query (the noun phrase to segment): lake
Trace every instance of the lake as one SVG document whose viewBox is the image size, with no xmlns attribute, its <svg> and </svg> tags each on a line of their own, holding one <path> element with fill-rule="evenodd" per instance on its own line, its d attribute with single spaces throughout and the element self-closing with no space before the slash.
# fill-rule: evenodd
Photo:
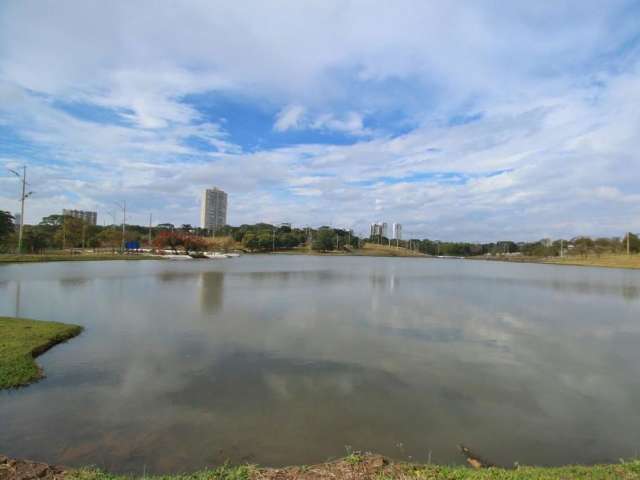
<svg viewBox="0 0 640 480">
<path fill-rule="evenodd" d="M 509 466 L 514 463 L 546 465 L 605 462 L 638 455 L 640 444 L 640 271 L 460 260 L 259 255 L 212 261 L 72 262 L 0 266 L 0 314 L 81 324 L 86 328 L 82 335 L 38 358 L 47 378 L 24 389 L 0 391 L 0 454 L 76 466 L 91 464 L 116 472 L 184 472 L 229 461 L 275 466 L 313 463 L 345 455 L 349 450 L 372 451 L 403 460 L 463 463 L 456 446 L 462 443 L 493 462 Z"/>
</svg>

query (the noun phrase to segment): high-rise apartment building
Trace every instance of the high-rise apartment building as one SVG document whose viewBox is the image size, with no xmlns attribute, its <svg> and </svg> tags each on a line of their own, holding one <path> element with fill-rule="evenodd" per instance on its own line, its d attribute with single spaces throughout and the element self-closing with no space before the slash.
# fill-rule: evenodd
<svg viewBox="0 0 640 480">
<path fill-rule="evenodd" d="M 398 223 L 393 223 L 392 228 L 392 238 L 395 240 L 402 240 L 402 225 Z"/>
<path fill-rule="evenodd" d="M 200 223 L 202 228 L 213 231 L 225 226 L 227 223 L 227 193 L 217 188 L 207 189 L 203 192 L 201 207 L 201 216 Z"/>
<path fill-rule="evenodd" d="M 87 211 L 71 209 L 63 209 L 62 216 L 69 216 L 75 218 L 81 219 L 86 223 L 90 225 L 97 225 L 97 212 L 91 211 Z"/>
<path fill-rule="evenodd" d="M 387 225 L 386 221 L 381 223 L 372 223 L 370 226 L 370 238 L 374 238 L 387 237 Z"/>
</svg>

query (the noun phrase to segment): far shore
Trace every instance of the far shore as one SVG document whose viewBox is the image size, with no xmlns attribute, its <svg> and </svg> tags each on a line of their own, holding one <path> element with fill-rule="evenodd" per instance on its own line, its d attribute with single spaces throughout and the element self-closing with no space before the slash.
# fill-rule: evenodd
<svg viewBox="0 0 640 480">
<path fill-rule="evenodd" d="M 542 257 L 511 255 L 452 257 L 443 256 L 437 257 L 401 247 L 373 244 L 365 244 L 362 248 L 327 251 L 315 251 L 308 248 L 298 248 L 269 251 L 259 251 L 251 252 L 239 250 L 246 255 L 262 254 L 283 255 L 385 257 L 420 258 L 431 259 L 463 259 L 479 261 L 491 261 L 515 263 L 528 263 L 626 269 L 640 269 L 640 254 L 611 254 L 582 256 L 578 255 L 571 255 L 563 257 Z M 67 253 L 58 252 L 42 254 L 0 254 L 0 264 L 70 261 L 115 261 L 165 260 L 165 256 L 146 253 L 132 253 L 128 254 L 112 253 Z"/>
<path fill-rule="evenodd" d="M 516 263 L 530 263 L 556 265 L 593 267 L 604 268 L 629 269 L 640 269 L 640 254 L 627 255 L 625 254 L 609 254 L 605 255 L 591 255 L 587 256 L 573 255 L 562 257 L 543 257 L 521 256 L 478 256 L 466 257 L 467 259 L 474 260 L 494 261 Z"/>
<path fill-rule="evenodd" d="M 88 253 L 61 253 L 29 254 L 0 254 L 0 264 L 5 263 L 28 263 L 47 262 L 70 261 L 101 261 L 124 260 L 153 260 L 162 259 L 162 257 L 157 255 L 127 254 L 122 255 L 118 253 L 112 254 L 108 254 L 102 253 L 98 254 Z"/>
</svg>

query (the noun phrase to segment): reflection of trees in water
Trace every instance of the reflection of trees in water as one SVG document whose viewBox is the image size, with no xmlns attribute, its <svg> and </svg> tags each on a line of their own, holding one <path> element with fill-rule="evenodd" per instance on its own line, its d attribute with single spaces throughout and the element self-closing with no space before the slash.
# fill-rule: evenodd
<svg viewBox="0 0 640 480">
<path fill-rule="evenodd" d="M 190 277 L 196 278 L 198 275 L 191 272 L 175 272 L 168 271 L 164 272 L 160 272 L 157 276 L 160 281 L 168 283 L 173 282 L 184 282 Z"/>
<path fill-rule="evenodd" d="M 217 271 L 201 272 L 200 279 L 200 299 L 202 311 L 210 314 L 218 312 L 221 308 L 223 304 L 224 286 L 224 272 Z"/>
<path fill-rule="evenodd" d="M 341 277 L 350 278 L 339 273 L 328 270 L 310 270 L 306 271 L 266 271 L 258 272 L 234 273 L 234 275 L 247 275 L 251 280 L 261 282 L 283 282 L 281 283 L 306 281 L 311 282 L 325 282 L 334 281 Z"/>
<path fill-rule="evenodd" d="M 60 286 L 65 287 L 76 287 L 88 283 L 90 279 L 89 279 L 85 277 L 73 277 L 69 278 L 62 278 L 59 280 Z"/>
<path fill-rule="evenodd" d="M 632 285 L 624 285 L 622 288 L 622 295 L 625 299 L 630 300 L 637 299 L 640 295 L 640 288 L 637 287 Z"/>
</svg>

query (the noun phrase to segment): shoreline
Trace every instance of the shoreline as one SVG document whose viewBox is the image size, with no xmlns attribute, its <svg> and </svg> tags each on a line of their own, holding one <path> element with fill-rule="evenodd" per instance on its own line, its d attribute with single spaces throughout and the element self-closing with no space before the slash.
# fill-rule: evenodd
<svg viewBox="0 0 640 480">
<path fill-rule="evenodd" d="M 514 256 L 510 257 L 492 256 L 443 257 L 429 255 L 401 248 L 381 246 L 364 248 L 347 251 L 331 251 L 323 252 L 299 249 L 281 250 L 270 252 L 244 252 L 243 255 L 265 255 L 328 257 L 376 257 L 399 258 L 416 258 L 442 260 L 458 259 L 478 261 L 488 261 L 510 263 L 589 267 L 634 270 L 640 269 L 640 255 L 636 254 L 627 256 L 623 254 L 617 255 L 588 256 L 546 257 Z M 0 266 L 4 264 L 27 263 L 42 263 L 72 261 L 133 261 L 156 260 L 169 260 L 160 255 L 134 254 L 130 255 L 110 254 L 55 254 L 33 255 L 28 254 L 24 255 L 0 255 Z"/>
<path fill-rule="evenodd" d="M 535 264 L 561 266 L 571 266 L 601 268 L 619 269 L 628 270 L 636 270 L 640 269 L 640 255 L 635 254 L 630 256 L 624 255 L 613 255 L 591 256 L 582 257 L 578 256 L 554 257 L 497 257 L 476 256 L 464 257 L 468 260 L 483 261 L 490 261 L 508 263 Z"/>
<path fill-rule="evenodd" d="M 142 255 L 134 254 L 130 255 L 110 254 L 78 254 L 57 253 L 53 254 L 25 254 L 21 255 L 13 254 L 6 254 L 0 255 L 0 264 L 23 263 L 41 263 L 65 261 L 104 261 L 127 260 L 152 260 L 163 259 L 158 255 Z"/>
<path fill-rule="evenodd" d="M 36 363 L 35 359 L 55 346 L 65 342 L 77 336 L 83 331 L 83 327 L 76 325 L 11 317 L 0 317 L 0 390 L 7 389 L 25 387 L 45 377 L 44 370 Z"/>
<path fill-rule="evenodd" d="M 469 466 L 452 466 L 411 463 L 391 460 L 381 455 L 355 452 L 343 458 L 312 465 L 301 465 L 276 468 L 247 465 L 232 466 L 228 464 L 190 473 L 156 475 L 112 474 L 96 468 L 73 468 L 28 460 L 14 459 L 0 455 L 0 479 L 23 480 L 39 479 L 46 480 L 127 480 L 142 479 L 185 480 L 189 479 L 208 480 L 310 480 L 333 479 L 364 480 L 458 480 L 464 479 L 477 480 L 537 480 L 561 478 L 566 480 L 591 479 L 617 479 L 640 480 L 640 460 L 612 464 L 587 466 L 581 465 L 572 465 L 556 467 L 515 466 L 511 469 L 474 463 L 474 459 L 467 458 Z"/>
</svg>

